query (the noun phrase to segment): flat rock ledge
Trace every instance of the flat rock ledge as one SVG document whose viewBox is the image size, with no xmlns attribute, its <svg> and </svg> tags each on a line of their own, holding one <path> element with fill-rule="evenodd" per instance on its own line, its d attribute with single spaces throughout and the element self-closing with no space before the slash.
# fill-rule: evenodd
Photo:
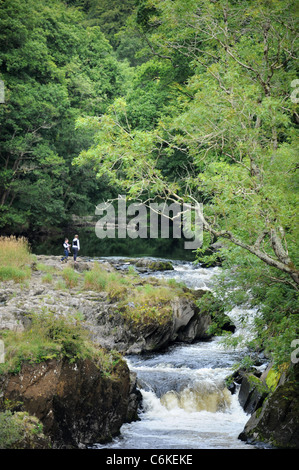
<svg viewBox="0 0 299 470">
<path fill-rule="evenodd" d="M 79 272 L 91 270 L 95 263 L 91 261 L 81 261 L 74 263 L 70 259 L 67 264 L 60 262 L 60 257 L 54 256 L 37 256 L 37 260 L 32 267 L 32 275 L 30 281 L 23 286 L 16 284 L 12 281 L 0 283 L 0 329 L 9 329 L 22 331 L 30 321 L 30 313 L 42 313 L 45 309 L 54 313 L 65 315 L 69 314 L 78 315 L 83 319 L 84 324 L 91 332 L 93 341 L 108 349 L 114 349 L 123 354 L 139 354 L 145 352 L 159 350 L 176 341 L 191 342 L 197 340 L 206 340 L 211 337 L 206 332 L 211 323 L 210 315 L 202 312 L 196 301 L 207 292 L 201 290 L 193 291 L 186 288 L 186 295 L 171 300 L 172 318 L 164 325 L 153 324 L 136 326 L 127 322 L 119 311 L 118 301 L 110 300 L 106 291 L 97 292 L 83 290 L 79 292 L 77 288 L 61 289 L 55 288 L 55 279 L 66 266 L 70 266 Z M 53 282 L 47 283 L 42 280 L 46 273 L 38 269 L 40 263 L 56 270 L 53 275 Z M 115 269 L 109 262 L 103 261 L 100 265 L 110 272 Z"/>
</svg>

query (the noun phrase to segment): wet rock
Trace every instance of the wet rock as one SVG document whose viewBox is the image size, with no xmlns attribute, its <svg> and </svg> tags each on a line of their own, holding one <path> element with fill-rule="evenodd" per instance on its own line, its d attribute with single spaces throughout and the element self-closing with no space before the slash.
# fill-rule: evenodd
<svg viewBox="0 0 299 470">
<path fill-rule="evenodd" d="M 174 268 L 171 262 L 167 261 L 156 260 L 152 260 L 147 258 L 141 258 L 135 262 L 135 266 L 140 270 L 143 272 L 148 271 L 160 271 L 173 270 Z"/>
<path fill-rule="evenodd" d="M 129 396 L 134 390 L 134 385 L 125 361 L 121 361 L 116 365 L 115 373 L 111 377 L 103 375 L 95 363 L 90 360 L 80 360 L 75 363 L 71 363 L 66 360 L 52 360 L 37 364 L 23 364 L 20 373 L 0 375 L 0 385 L 2 392 L 2 403 L 8 400 L 11 404 L 16 403 L 21 403 L 21 410 L 35 416 L 42 422 L 45 434 L 50 437 L 54 448 L 81 447 L 91 443 L 106 441 L 118 433 L 121 426 L 124 422 L 136 415 L 137 400 Z"/>
<path fill-rule="evenodd" d="M 290 367 L 286 375 L 280 378 L 278 385 L 268 396 L 263 402 L 261 406 L 256 409 L 246 424 L 243 432 L 239 435 L 239 439 L 252 443 L 265 443 L 276 447 L 299 449 L 299 370 L 298 363 Z"/>
<path fill-rule="evenodd" d="M 252 373 L 241 373 L 242 376 L 241 385 L 238 397 L 240 404 L 246 413 L 251 414 L 258 408 L 260 407 L 269 393 L 269 390 L 265 383 L 257 377 Z"/>
</svg>

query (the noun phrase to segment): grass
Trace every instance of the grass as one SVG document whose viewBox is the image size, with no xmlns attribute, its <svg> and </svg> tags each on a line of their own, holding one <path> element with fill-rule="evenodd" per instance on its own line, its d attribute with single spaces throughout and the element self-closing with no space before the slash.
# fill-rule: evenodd
<svg viewBox="0 0 299 470">
<path fill-rule="evenodd" d="M 52 283 L 53 279 L 53 278 L 52 274 L 48 273 L 46 273 L 42 278 L 42 282 L 45 283 Z"/>
<path fill-rule="evenodd" d="M 35 448 L 36 441 L 36 437 L 44 437 L 43 432 L 43 426 L 36 416 L 31 416 L 26 412 L 19 412 L 13 413 L 9 410 L 0 413 L 0 449 L 18 449 L 26 448 Z"/>
<path fill-rule="evenodd" d="M 84 289 L 88 289 L 98 291 L 104 291 L 108 293 L 110 300 L 118 300 L 124 297 L 127 293 L 128 287 L 132 286 L 131 277 L 129 276 L 124 277 L 120 274 L 116 272 L 108 272 L 99 265 L 95 265 L 91 271 L 85 273 L 84 282 Z"/>
<path fill-rule="evenodd" d="M 108 272 L 99 265 L 95 265 L 91 271 L 85 273 L 84 280 L 84 289 L 107 292 L 110 301 L 119 300 L 119 307 L 118 312 L 128 321 L 137 326 L 142 324 L 147 325 L 151 323 L 157 324 L 161 326 L 167 323 L 171 319 L 172 313 L 171 302 L 177 295 L 184 295 L 184 286 L 173 280 L 169 281 L 157 280 L 154 278 L 150 278 L 146 281 L 137 276 L 135 270 L 130 270 L 127 274 L 123 274 L 116 272 Z"/>
<path fill-rule="evenodd" d="M 67 287 L 72 288 L 77 286 L 79 282 L 80 278 L 80 275 L 73 269 L 69 267 L 66 267 L 62 272 L 62 276 L 64 280 Z"/>
<path fill-rule="evenodd" d="M 22 282 L 31 276 L 31 271 L 30 266 L 32 259 L 28 242 L 25 238 L 17 238 L 12 236 L 10 237 L 0 237 L 0 281 L 14 280 L 16 282 Z"/>
<path fill-rule="evenodd" d="M 178 293 L 176 289 L 171 289 L 166 286 L 159 286 L 146 283 L 143 285 L 138 286 L 127 296 L 124 307 L 121 310 L 122 315 L 128 320 L 133 322 L 136 325 L 154 323 L 156 323 L 161 326 L 167 323 L 171 318 L 172 314 L 171 301 L 176 297 Z"/>
<path fill-rule="evenodd" d="M 4 330 L 0 332 L 0 337 L 3 341 L 5 346 L 5 362 L 0 364 L 0 373 L 19 373 L 24 362 L 34 364 L 53 359 L 67 358 L 71 363 L 81 359 L 91 359 L 97 364 L 103 375 L 109 375 L 113 373 L 113 368 L 122 357 L 114 352 L 107 352 L 100 348 L 89 339 L 89 333 L 82 325 L 78 315 L 74 316 L 70 315 L 66 316 L 58 315 L 48 310 L 40 314 L 33 314 L 29 317 L 31 321 L 29 326 L 23 331 Z"/>
</svg>

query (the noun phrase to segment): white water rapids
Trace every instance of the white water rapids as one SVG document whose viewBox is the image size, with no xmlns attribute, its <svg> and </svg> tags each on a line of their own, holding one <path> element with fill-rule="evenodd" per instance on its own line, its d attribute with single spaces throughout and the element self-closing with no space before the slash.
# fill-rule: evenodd
<svg viewBox="0 0 299 470">
<path fill-rule="evenodd" d="M 143 407 L 139 415 L 140 420 L 122 426 L 120 435 L 110 443 L 105 445 L 95 444 L 93 448 L 106 449 L 251 449 L 255 448 L 239 440 L 238 436 L 249 418 L 239 404 L 237 393 L 232 395 L 225 386 L 224 379 L 232 373 L 232 366 L 241 359 L 244 350 L 227 350 L 220 343 L 220 337 L 213 340 L 191 344 L 179 344 L 171 346 L 166 352 L 127 357 L 127 362 L 130 369 L 137 373 L 138 382 L 143 398 Z M 175 271 L 157 272 L 155 276 L 184 282 L 188 287 L 213 290 L 213 277 L 220 269 L 196 267 L 190 262 L 172 261 Z M 232 314 L 235 322 L 239 313 L 236 309 Z M 235 334 L 239 334 L 238 328 Z"/>
</svg>

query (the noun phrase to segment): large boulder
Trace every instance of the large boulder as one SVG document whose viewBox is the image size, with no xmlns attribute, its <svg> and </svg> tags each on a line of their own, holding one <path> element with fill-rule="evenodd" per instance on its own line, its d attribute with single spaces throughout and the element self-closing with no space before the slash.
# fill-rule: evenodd
<svg viewBox="0 0 299 470">
<path fill-rule="evenodd" d="M 206 313 L 202 313 L 196 302 L 196 296 L 189 292 L 187 294 L 179 297 L 175 297 L 170 303 L 172 313 L 166 321 L 162 324 L 154 321 L 147 323 L 142 322 L 136 323 L 127 320 L 122 313 L 117 303 L 110 303 L 105 299 L 96 303 L 93 308 L 85 309 L 85 319 L 87 327 L 91 330 L 93 341 L 109 349 L 115 349 L 123 354 L 138 354 L 146 352 L 160 350 L 177 341 L 182 342 L 191 342 L 201 339 L 205 340 L 211 336 L 206 333 L 211 321 L 210 315 Z"/>
<path fill-rule="evenodd" d="M 264 401 L 268 395 L 270 391 L 264 381 L 251 372 L 249 373 L 245 373 L 241 371 L 240 373 L 241 379 L 241 384 L 238 397 L 239 402 L 246 413 L 251 414 L 259 408 L 261 407 Z"/>
<path fill-rule="evenodd" d="M 275 447 L 284 448 L 299 448 L 299 370 L 298 363 L 290 367 L 286 375 L 282 374 L 278 384 L 263 402 L 261 406 L 256 409 L 246 424 L 244 430 L 239 436 L 240 439 L 251 443 L 257 443 L 261 442 Z"/>
<path fill-rule="evenodd" d="M 126 362 L 121 359 L 115 367 L 115 372 L 110 376 L 105 376 L 92 360 L 81 360 L 71 363 L 67 359 L 59 360 L 54 359 L 37 364 L 23 363 L 21 370 L 18 374 L 4 374 L 0 376 L 0 387 L 2 391 L 2 410 L 5 403 L 10 403 L 10 407 L 15 407 L 16 411 L 25 411 L 39 419 L 43 425 L 44 433 L 51 438 L 53 448 L 74 448 L 83 447 L 91 443 L 106 441 L 118 433 L 122 424 L 136 415 L 137 398 L 134 402 L 129 392 L 134 392 Z"/>
</svg>

